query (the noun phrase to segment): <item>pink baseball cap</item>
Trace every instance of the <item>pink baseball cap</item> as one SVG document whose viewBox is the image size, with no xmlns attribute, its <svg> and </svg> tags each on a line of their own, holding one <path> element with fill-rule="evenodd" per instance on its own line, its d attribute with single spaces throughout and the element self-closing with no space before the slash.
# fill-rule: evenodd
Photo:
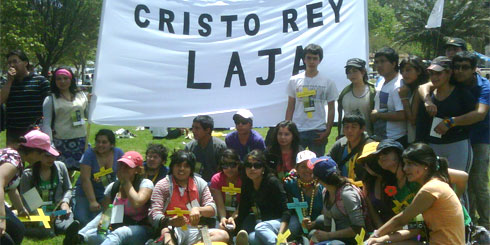
<svg viewBox="0 0 490 245">
<path fill-rule="evenodd" d="M 129 166 L 129 167 L 134 168 L 138 166 L 142 166 L 143 164 L 143 159 L 140 153 L 139 153 L 135 151 L 127 151 L 118 161 L 118 162 L 122 162 Z"/>
<path fill-rule="evenodd" d="M 59 156 L 59 152 L 52 147 L 51 144 L 50 137 L 46 134 L 38 130 L 33 130 L 24 135 L 25 140 L 26 138 L 26 143 L 22 143 L 20 144 L 27 147 L 41 149 L 49 153 L 54 156 Z"/>
</svg>

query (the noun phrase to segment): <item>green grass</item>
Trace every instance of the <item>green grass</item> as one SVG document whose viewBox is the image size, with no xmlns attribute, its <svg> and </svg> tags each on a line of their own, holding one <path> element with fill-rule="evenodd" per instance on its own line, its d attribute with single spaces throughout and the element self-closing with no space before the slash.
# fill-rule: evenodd
<svg viewBox="0 0 490 245">
<path fill-rule="evenodd" d="M 150 143 L 160 143 L 166 146 L 170 152 L 176 149 L 183 149 L 186 143 L 190 141 L 182 136 L 176 139 L 169 140 L 165 139 L 161 140 L 153 140 L 149 130 L 135 131 L 136 127 L 124 127 L 125 129 L 129 129 L 136 137 L 129 139 L 116 139 L 116 146 L 120 148 L 125 152 L 130 150 L 139 151 L 144 157 L 146 146 Z M 24 239 L 22 244 L 33 245 L 45 245 L 62 244 L 64 236 L 63 234 L 52 239 L 41 240 L 25 238 Z M 106 128 L 114 131 L 122 127 L 116 126 L 91 125 L 89 141 L 90 143 L 94 144 L 95 135 L 99 129 Z M 329 150 L 335 141 L 335 137 L 337 136 L 337 128 L 334 127 L 329 137 L 327 148 Z M 265 138 L 266 135 L 269 128 L 254 128 Z M 0 146 L 5 147 L 5 132 L 0 133 Z M 224 133 L 232 132 L 227 130 Z M 220 138 L 224 140 L 224 136 Z M 6 200 L 8 200 L 7 196 Z"/>
</svg>

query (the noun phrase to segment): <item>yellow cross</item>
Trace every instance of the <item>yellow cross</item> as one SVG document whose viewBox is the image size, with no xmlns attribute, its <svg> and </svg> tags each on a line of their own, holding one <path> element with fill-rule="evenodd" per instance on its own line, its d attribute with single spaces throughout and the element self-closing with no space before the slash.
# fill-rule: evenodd
<svg viewBox="0 0 490 245">
<path fill-rule="evenodd" d="M 276 245 L 284 244 L 285 242 L 287 245 L 287 239 L 290 235 L 291 233 L 289 229 L 287 230 L 283 233 L 279 233 L 277 237 L 277 241 Z"/>
<path fill-rule="evenodd" d="M 186 214 L 190 214 L 190 211 L 186 210 L 183 210 L 177 207 L 175 208 L 173 209 L 175 210 L 169 210 L 168 209 L 167 214 L 171 214 L 172 216 L 174 214 L 178 216 L 179 217 L 185 216 L 183 215 Z M 183 225 L 185 226 L 182 226 L 182 230 L 187 230 L 187 225 Z"/>
<path fill-rule="evenodd" d="M 237 193 L 241 193 L 241 188 L 235 188 L 233 183 L 230 183 L 229 186 L 225 187 L 224 185 L 222 188 L 222 192 L 224 192 L 231 195 L 236 195 Z"/>
<path fill-rule="evenodd" d="M 297 92 L 296 95 L 298 98 L 307 97 L 314 95 L 316 95 L 316 90 L 311 90 L 307 89 L 309 88 L 303 87 L 303 91 L 301 92 Z M 306 113 L 308 118 L 312 118 L 313 115 L 311 111 Z"/>
<path fill-rule="evenodd" d="M 97 179 L 106 175 L 109 174 L 113 173 L 113 169 L 111 168 L 105 169 L 105 167 L 102 167 L 98 173 L 94 173 L 93 175 L 95 179 Z"/>
<path fill-rule="evenodd" d="M 409 205 L 407 201 L 405 200 L 402 202 L 397 201 L 399 200 L 393 200 L 393 202 L 395 205 L 396 206 L 391 209 L 395 212 L 393 213 L 397 214 L 399 213 L 403 210 L 400 210 L 404 207 L 407 207 Z"/>
<path fill-rule="evenodd" d="M 50 223 L 50 216 L 46 216 L 41 208 L 38 208 L 37 210 L 39 215 L 37 216 L 22 217 L 18 217 L 20 221 L 25 222 L 42 222 L 45 228 L 51 228 Z"/>
<path fill-rule="evenodd" d="M 355 239 L 357 243 L 357 245 L 363 245 L 364 243 L 365 232 L 364 228 L 362 228 L 360 234 L 357 234 L 355 237 Z"/>
</svg>

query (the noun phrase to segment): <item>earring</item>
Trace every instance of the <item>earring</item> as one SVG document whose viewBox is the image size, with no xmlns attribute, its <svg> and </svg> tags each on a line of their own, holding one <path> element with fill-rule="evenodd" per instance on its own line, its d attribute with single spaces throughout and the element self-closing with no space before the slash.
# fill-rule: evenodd
<svg viewBox="0 0 490 245">
<path fill-rule="evenodd" d="M 266 173 L 264 172 L 263 170 L 262 174 Z"/>
<path fill-rule="evenodd" d="M 429 168 L 426 167 L 423 169 L 427 170 Z"/>
</svg>

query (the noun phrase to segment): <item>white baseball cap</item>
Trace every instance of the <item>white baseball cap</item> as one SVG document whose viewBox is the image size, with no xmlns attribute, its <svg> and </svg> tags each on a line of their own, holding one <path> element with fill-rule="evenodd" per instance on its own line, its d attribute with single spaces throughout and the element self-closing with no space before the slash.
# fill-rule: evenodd
<svg viewBox="0 0 490 245">
<path fill-rule="evenodd" d="M 316 154 L 314 152 L 307 150 L 305 150 L 298 153 L 296 159 L 296 163 L 298 164 L 306 160 L 309 160 L 313 158 L 316 158 Z"/>
</svg>

